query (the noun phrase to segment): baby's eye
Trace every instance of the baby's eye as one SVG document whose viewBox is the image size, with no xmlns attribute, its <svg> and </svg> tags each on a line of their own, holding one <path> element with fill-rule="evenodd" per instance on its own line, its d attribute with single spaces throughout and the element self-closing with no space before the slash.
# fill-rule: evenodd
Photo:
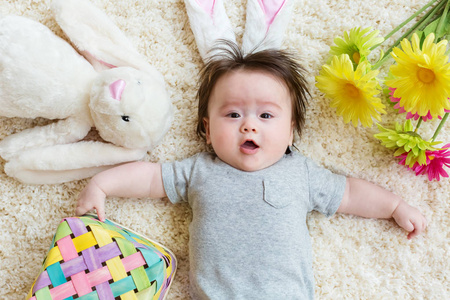
<svg viewBox="0 0 450 300">
<path fill-rule="evenodd" d="M 120 117 L 122 118 L 122 120 L 126 122 L 129 122 L 130 121 L 129 116 L 124 115 Z"/>
<path fill-rule="evenodd" d="M 264 119 L 269 119 L 273 117 L 271 114 L 267 113 L 264 113 L 259 116 Z"/>
<path fill-rule="evenodd" d="M 239 118 L 240 117 L 239 113 L 234 112 L 227 115 L 231 118 Z"/>
</svg>

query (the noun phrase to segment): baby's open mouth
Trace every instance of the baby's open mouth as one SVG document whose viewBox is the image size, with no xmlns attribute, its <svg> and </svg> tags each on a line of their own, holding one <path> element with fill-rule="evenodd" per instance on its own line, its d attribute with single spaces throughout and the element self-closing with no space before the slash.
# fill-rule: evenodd
<svg viewBox="0 0 450 300">
<path fill-rule="evenodd" d="M 247 141 L 243 144 L 241 146 L 242 148 L 252 150 L 259 148 L 259 146 L 254 142 L 250 140 Z"/>
</svg>

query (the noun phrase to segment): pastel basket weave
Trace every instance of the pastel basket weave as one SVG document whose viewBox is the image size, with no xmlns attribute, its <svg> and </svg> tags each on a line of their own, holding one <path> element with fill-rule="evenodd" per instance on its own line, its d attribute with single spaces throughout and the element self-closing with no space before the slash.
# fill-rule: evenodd
<svg viewBox="0 0 450 300">
<path fill-rule="evenodd" d="M 50 249 L 44 261 L 41 271 L 29 293 L 27 299 L 39 300 L 48 299 L 75 299 L 86 300 L 97 299 L 101 300 L 112 299 L 164 299 L 172 282 L 176 269 L 176 258 L 168 249 L 117 224 L 108 220 L 101 222 L 93 214 L 80 217 L 64 218 L 58 227 Z"/>
</svg>

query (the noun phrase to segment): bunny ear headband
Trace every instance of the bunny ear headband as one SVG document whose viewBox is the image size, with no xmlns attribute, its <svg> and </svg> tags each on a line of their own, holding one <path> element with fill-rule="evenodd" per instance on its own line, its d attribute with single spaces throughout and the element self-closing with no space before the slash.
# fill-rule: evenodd
<svg viewBox="0 0 450 300">
<path fill-rule="evenodd" d="M 30 118 L 40 117 L 59 121 L 46 126 L 31 128 L 11 135 L 0 141 L 0 155 L 6 160 L 5 173 L 23 182 L 37 184 L 58 183 L 90 177 L 98 172 L 117 164 L 142 159 L 146 153 L 158 144 L 170 127 L 173 116 L 172 105 L 167 94 L 163 76 L 140 55 L 121 31 L 105 14 L 86 0 L 54 0 L 51 7 L 57 22 L 77 49 L 57 36 L 42 24 L 23 17 L 13 16 L 0 16 L 0 107 L 0 116 Z M 105 142 L 83 140 L 93 126 Z"/>
<path fill-rule="evenodd" d="M 242 47 L 243 53 L 248 53 L 254 50 L 260 51 L 266 49 L 280 49 L 283 41 L 283 36 L 290 18 L 293 0 L 247 0 L 247 6 L 245 30 L 243 37 Z M 236 43 L 235 35 L 233 31 L 222 0 L 185 0 L 186 8 L 189 17 L 191 28 L 195 37 L 198 49 L 203 61 L 217 54 L 210 51 L 218 40 L 225 40 Z"/>
</svg>

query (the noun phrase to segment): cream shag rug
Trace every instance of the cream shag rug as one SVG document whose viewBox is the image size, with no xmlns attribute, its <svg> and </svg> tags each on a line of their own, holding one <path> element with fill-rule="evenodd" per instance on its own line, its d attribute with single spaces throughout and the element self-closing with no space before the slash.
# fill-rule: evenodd
<svg viewBox="0 0 450 300">
<path fill-rule="evenodd" d="M 449 179 L 429 182 L 425 176 L 418 177 L 398 164 L 392 153 L 373 138 L 376 128 L 354 128 L 350 125 L 345 125 L 314 85 L 314 78 L 325 61 L 334 37 L 356 26 L 373 26 L 385 35 L 423 5 L 428 0 L 363 0 L 359 1 L 339 0 L 296 0 L 293 16 L 285 41 L 285 47 L 297 50 L 309 72 L 308 79 L 313 98 L 309 107 L 304 138 L 297 145 L 302 153 L 336 172 L 369 180 L 403 196 L 407 202 L 421 209 L 429 221 L 429 226 L 425 234 L 411 241 L 407 241 L 405 233 L 392 220 L 373 220 L 338 214 L 330 219 L 314 213 L 307 219 L 313 242 L 317 299 L 450 299 L 449 238 L 450 234 L 449 217 L 450 190 Z M 202 63 L 189 25 L 183 2 L 179 0 L 156 0 L 135 1 L 91 0 L 99 7 L 124 31 L 138 49 L 165 77 L 175 108 L 175 122 L 163 141 L 145 160 L 162 162 L 182 159 L 205 149 L 204 144 L 194 133 L 196 118 L 196 75 Z M 23 299 L 31 286 L 51 242 L 54 231 L 61 219 L 74 214 L 77 196 L 87 180 L 56 185 L 24 185 L 5 175 L 3 171 L 4 161 L 0 161 L 0 299 Z M 188 228 L 191 218 L 190 208 L 186 205 L 172 205 L 165 200 L 135 199 L 108 199 L 106 207 L 107 217 L 166 245 L 178 257 L 179 267 L 167 299 L 188 299 Z M 0 13 L 22 15 L 41 22 L 62 35 L 48 8 L 50 0 L 1 0 Z M 239 40 L 243 34 L 246 0 L 235 0 L 224 3 Z M 0 122 L 0 138 L 43 122 L 39 120 L 10 119 L 1 117 Z M 447 123 L 438 139 L 450 143 L 450 122 Z M 389 116 L 383 115 L 383 124 L 390 125 L 396 120 L 400 121 L 389 107 Z M 421 126 L 422 133 L 429 138 L 437 124 Z"/>
</svg>

